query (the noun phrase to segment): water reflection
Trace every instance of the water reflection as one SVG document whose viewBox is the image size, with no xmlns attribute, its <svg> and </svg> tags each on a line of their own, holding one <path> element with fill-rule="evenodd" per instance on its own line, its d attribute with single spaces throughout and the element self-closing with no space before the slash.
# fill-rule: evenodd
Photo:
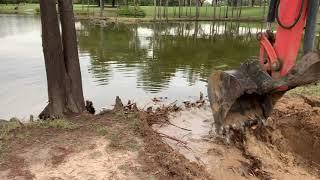
<svg viewBox="0 0 320 180">
<path fill-rule="evenodd" d="M 98 26 L 93 26 L 88 23 L 82 23 L 79 33 L 79 48 L 82 53 L 88 53 L 91 57 L 91 64 L 88 68 L 89 71 L 100 85 L 106 85 L 112 77 L 112 67 L 124 72 L 126 77 L 136 76 L 137 80 L 137 88 L 142 88 L 146 91 L 151 92 L 158 92 L 169 87 L 170 80 L 175 77 L 177 72 L 181 73 L 190 86 L 194 85 L 196 81 L 205 81 L 212 69 L 225 69 L 237 66 L 242 62 L 249 57 L 257 54 L 257 42 L 255 39 L 255 33 L 262 31 L 261 25 L 246 23 L 214 22 L 206 23 L 188 22 L 186 23 L 162 23 L 130 25 L 113 24 L 103 28 Z"/>
<path fill-rule="evenodd" d="M 196 23 L 192 22 L 182 23 L 147 23 L 132 25 L 111 24 L 104 28 L 92 25 L 88 22 L 77 22 L 80 61 L 85 97 L 93 101 L 97 109 L 104 107 L 110 108 L 113 103 L 115 96 L 121 96 L 124 101 L 132 99 L 142 105 L 155 96 L 168 97 L 170 101 L 183 100 L 206 91 L 206 79 L 212 69 L 227 69 L 237 66 L 244 60 L 258 53 L 257 43 L 255 39 L 255 33 L 261 31 L 261 24 L 241 23 L 207 22 Z M 39 16 L 0 15 L 0 104 L 0 120 L 15 116 L 28 118 L 29 114 L 38 114 L 47 103 L 47 87 L 41 41 L 41 28 Z"/>
</svg>

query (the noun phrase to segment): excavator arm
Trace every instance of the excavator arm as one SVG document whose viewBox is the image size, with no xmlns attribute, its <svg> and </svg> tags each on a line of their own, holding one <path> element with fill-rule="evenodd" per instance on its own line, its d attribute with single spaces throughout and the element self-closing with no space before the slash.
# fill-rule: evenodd
<svg viewBox="0 0 320 180">
<path fill-rule="evenodd" d="M 315 34 L 316 20 L 319 4 L 319 0 L 271 0 L 269 10 L 267 21 L 267 31 L 262 33 L 257 33 L 257 38 L 260 43 L 260 54 L 258 60 L 251 60 L 243 63 L 238 70 L 224 71 L 216 71 L 208 78 L 208 95 L 214 119 L 217 132 L 222 133 L 231 128 L 235 129 L 242 128 L 266 121 L 271 114 L 273 107 L 276 102 L 286 91 L 299 86 L 319 81 L 320 79 L 320 55 L 316 52 L 312 52 L 313 48 Z M 297 60 L 300 46 L 302 39 L 304 33 L 304 50 L 305 54 L 298 63 Z M 276 20 L 278 24 L 275 33 L 271 31 L 271 24 Z"/>
</svg>

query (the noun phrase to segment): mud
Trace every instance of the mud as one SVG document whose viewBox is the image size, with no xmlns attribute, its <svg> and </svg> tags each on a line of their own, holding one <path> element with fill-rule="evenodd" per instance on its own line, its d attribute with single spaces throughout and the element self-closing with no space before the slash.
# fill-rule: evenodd
<svg viewBox="0 0 320 180">
<path fill-rule="evenodd" d="M 163 141 L 190 160 L 205 167 L 210 176 L 216 179 L 316 179 L 320 178 L 319 169 L 320 143 L 319 139 L 320 129 L 320 110 L 317 98 L 313 97 L 289 96 L 284 96 L 276 105 L 275 109 L 266 126 L 255 126 L 251 128 L 244 133 L 240 132 L 235 132 L 231 137 L 227 138 L 212 134 L 211 127 L 213 120 L 209 107 L 186 109 L 176 113 L 171 113 L 169 120 L 170 124 L 164 125 L 153 125 L 153 130 L 174 138 L 169 138 L 163 137 Z"/>
<path fill-rule="evenodd" d="M 278 102 L 272 115 L 265 126 L 254 126 L 246 131 L 234 131 L 228 138 L 217 135 L 212 130 L 213 120 L 210 108 L 202 94 L 200 100 L 187 102 L 179 105 L 175 102 L 146 108 L 146 110 L 138 110 L 134 103 L 128 102 L 128 106 L 118 102 L 122 106 L 118 106 L 113 111 L 109 110 L 94 116 L 86 114 L 70 119 L 73 123 L 77 124 L 77 128 L 70 130 L 22 126 L 10 132 L 5 139 L 0 139 L 1 146 L 0 157 L 0 179 L 7 179 L 146 179 L 223 179 L 227 180 L 244 179 L 320 179 L 320 141 L 320 115 L 319 98 L 302 96 L 285 96 Z M 153 103 L 163 103 L 154 99 Z"/>
<path fill-rule="evenodd" d="M 271 141 L 281 152 L 286 153 L 294 153 L 297 157 L 297 163 L 298 163 L 319 173 L 320 167 L 320 112 L 319 99 L 314 97 L 296 96 L 297 97 L 285 98 L 281 99 L 278 103 L 272 117 L 269 119 L 270 125 L 273 129 Z"/>
</svg>

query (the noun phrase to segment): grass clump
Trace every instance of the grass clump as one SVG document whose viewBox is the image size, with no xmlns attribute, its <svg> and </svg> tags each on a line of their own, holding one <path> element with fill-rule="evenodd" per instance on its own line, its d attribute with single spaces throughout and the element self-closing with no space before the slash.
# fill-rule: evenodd
<svg viewBox="0 0 320 180">
<path fill-rule="evenodd" d="M 9 149 L 8 148 L 7 145 L 3 142 L 0 141 L 0 159 L 1 161 L 4 157 L 5 152 Z"/>
<path fill-rule="evenodd" d="M 23 125 L 20 121 L 15 118 L 11 118 L 13 119 L 9 119 L 11 120 L 6 122 L 3 121 L 0 127 L 0 140 L 3 139 L 7 139 L 10 132 L 11 132 L 22 127 Z"/>
<path fill-rule="evenodd" d="M 129 17 L 145 17 L 146 15 L 145 11 L 138 6 L 123 6 L 125 7 L 121 7 L 117 10 L 117 14 L 120 16 Z"/>
<path fill-rule="evenodd" d="M 63 119 L 54 119 L 56 120 L 39 121 L 32 124 L 32 126 L 39 128 L 43 128 L 46 129 L 51 128 L 67 130 L 73 130 L 78 128 L 79 126 L 76 124 L 69 121 L 67 121 Z"/>
<path fill-rule="evenodd" d="M 98 126 L 96 130 L 99 135 L 104 136 L 108 134 L 108 131 L 106 127 L 100 127 L 102 126 L 99 127 Z"/>
<path fill-rule="evenodd" d="M 308 95 L 313 96 L 320 96 L 320 86 L 319 84 L 317 85 L 311 85 L 298 87 L 288 92 L 290 94 Z"/>
</svg>

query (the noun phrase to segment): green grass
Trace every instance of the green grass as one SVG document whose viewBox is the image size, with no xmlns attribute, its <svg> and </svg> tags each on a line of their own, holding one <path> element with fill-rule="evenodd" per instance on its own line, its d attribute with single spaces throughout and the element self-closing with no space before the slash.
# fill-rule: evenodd
<svg viewBox="0 0 320 180">
<path fill-rule="evenodd" d="M 313 96 L 320 96 L 320 85 L 310 85 L 306 86 L 298 87 L 288 92 L 290 94 L 308 95 Z"/>
<path fill-rule="evenodd" d="M 216 18 L 219 18 L 219 16 L 223 19 L 226 15 L 227 6 L 220 6 L 215 8 L 211 6 L 206 7 L 204 6 L 199 8 L 199 13 L 200 17 L 205 17 L 209 18 L 214 17 L 214 11 L 216 14 Z M 259 7 L 244 7 L 242 8 L 241 17 L 259 18 L 263 18 L 263 9 Z M 183 7 L 181 8 L 180 9 L 180 13 L 181 17 L 195 17 L 196 13 L 196 7 Z M 141 6 L 142 9 L 146 12 L 146 16 L 149 17 L 153 17 L 154 15 L 154 7 L 150 6 Z M 168 16 L 171 17 L 178 17 L 179 8 L 177 7 L 168 7 Z M 238 12 L 236 8 L 234 8 L 233 15 L 232 17 L 232 9 L 233 8 L 229 7 L 228 12 L 228 16 L 229 18 L 233 17 L 235 18 L 236 17 Z M 164 10 L 164 7 L 158 8 L 158 10 L 161 9 L 162 14 Z"/>
<path fill-rule="evenodd" d="M 8 139 L 8 137 L 9 133 L 13 131 L 22 127 L 22 123 L 16 120 L 10 120 L 10 121 L 2 126 L 1 125 L 0 132 L 0 140 L 3 139 Z"/>
<path fill-rule="evenodd" d="M 15 4 L 3 5 L 5 4 L 0 4 L 0 13 L 19 13 L 17 14 L 39 13 L 39 4 L 24 4 L 26 5 L 21 4 L 18 6 Z M 227 6 L 221 6 L 214 8 L 212 6 L 200 7 L 200 17 L 206 18 L 210 18 L 214 16 L 214 9 L 216 13 L 216 18 L 218 18 L 220 13 L 221 18 L 225 17 Z M 95 5 L 86 6 L 88 5 L 74 4 L 74 11 L 77 15 L 81 15 L 100 16 L 100 8 Z M 261 19 L 263 16 L 263 7 L 242 7 L 242 18 L 257 18 Z M 181 17 L 195 17 L 196 11 L 196 7 L 181 7 L 180 11 L 181 13 Z M 103 14 L 106 17 L 117 17 L 117 8 L 106 7 Z M 152 18 L 154 15 L 154 6 L 140 6 L 145 13 L 147 18 Z M 168 7 L 168 18 L 178 18 L 179 7 Z M 229 6 L 228 17 L 232 17 L 232 8 Z M 238 11 L 234 7 L 234 13 L 233 17 L 235 18 Z M 157 9 L 157 10 L 161 9 L 162 14 L 165 8 L 162 7 Z M 16 6 L 19 8 L 15 11 Z M 191 14 L 190 12 L 191 9 Z"/>
<path fill-rule="evenodd" d="M 56 129 L 71 130 L 77 129 L 79 126 L 76 124 L 66 120 L 62 119 L 57 119 L 53 120 L 50 120 L 34 122 L 34 123 L 27 124 L 29 127 L 33 127 L 47 129 L 52 128 Z"/>
</svg>

